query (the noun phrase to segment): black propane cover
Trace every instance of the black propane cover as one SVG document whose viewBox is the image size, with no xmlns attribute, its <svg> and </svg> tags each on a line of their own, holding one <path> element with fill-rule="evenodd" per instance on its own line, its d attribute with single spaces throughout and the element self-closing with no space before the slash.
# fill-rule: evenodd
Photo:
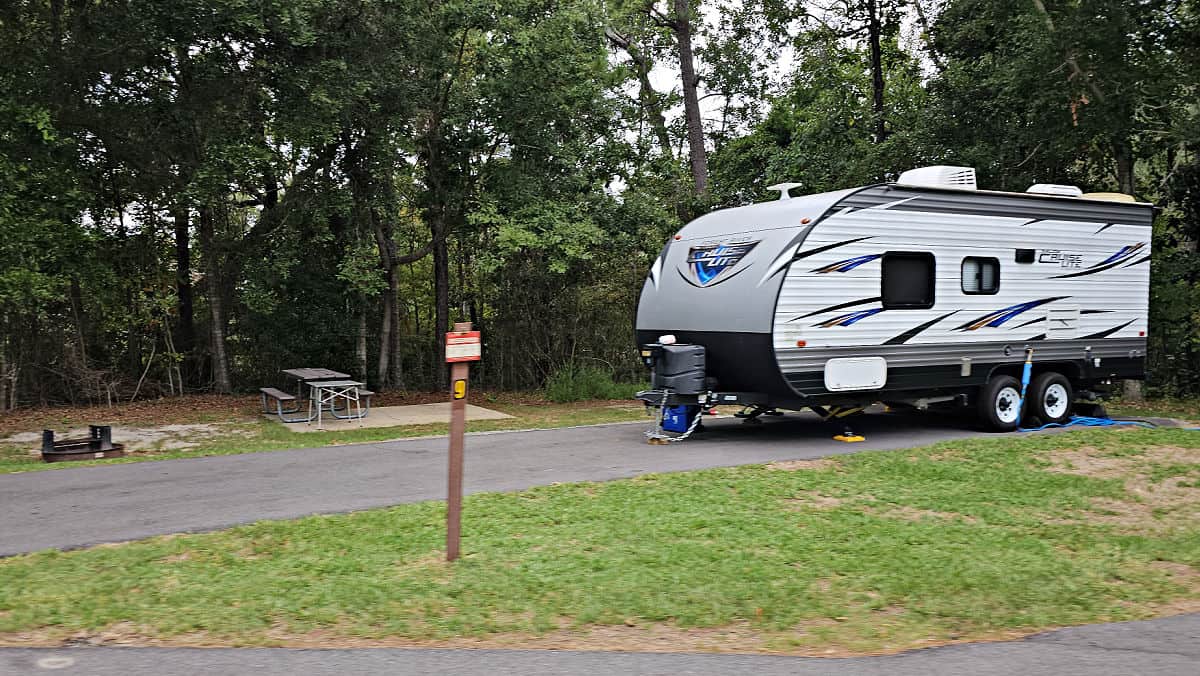
<svg viewBox="0 0 1200 676">
<path fill-rule="evenodd" d="M 655 363 L 653 389 L 668 389 L 675 393 L 688 395 L 705 393 L 705 347 L 700 345 L 682 344 L 661 345 L 661 357 Z"/>
</svg>

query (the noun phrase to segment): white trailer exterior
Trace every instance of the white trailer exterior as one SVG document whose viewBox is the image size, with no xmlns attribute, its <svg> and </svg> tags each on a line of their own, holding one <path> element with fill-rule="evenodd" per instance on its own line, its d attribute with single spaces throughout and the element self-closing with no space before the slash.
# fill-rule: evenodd
<svg viewBox="0 0 1200 676">
<path fill-rule="evenodd" d="M 1092 389 L 1110 380 L 1144 378 L 1153 206 L 1140 203 L 923 185 L 884 184 L 716 211 L 688 224 L 670 241 L 654 264 L 639 302 L 636 327 L 639 344 L 654 343 L 660 335 L 673 334 L 679 342 L 705 345 L 710 389 L 724 401 L 781 409 L 952 398 L 977 403 L 990 424 L 1001 429 L 1013 426 L 1010 379 L 1018 375 L 1028 347 L 1034 350 L 1034 397 L 1059 401 L 1049 409 L 1039 400 L 1042 420 L 1066 418 L 1074 392 Z"/>
</svg>

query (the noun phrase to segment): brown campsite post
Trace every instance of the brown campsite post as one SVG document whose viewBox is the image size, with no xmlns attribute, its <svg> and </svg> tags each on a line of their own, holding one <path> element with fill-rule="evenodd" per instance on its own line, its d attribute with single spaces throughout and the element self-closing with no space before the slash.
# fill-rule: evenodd
<svg viewBox="0 0 1200 676">
<path fill-rule="evenodd" d="M 465 413 L 469 362 L 480 360 L 481 344 L 479 332 L 471 330 L 472 325 L 469 321 L 454 324 L 454 331 L 446 334 L 446 361 L 451 364 L 451 414 L 449 434 L 449 454 L 446 557 L 448 561 L 455 561 L 460 556 L 461 520 L 463 485 Z"/>
</svg>

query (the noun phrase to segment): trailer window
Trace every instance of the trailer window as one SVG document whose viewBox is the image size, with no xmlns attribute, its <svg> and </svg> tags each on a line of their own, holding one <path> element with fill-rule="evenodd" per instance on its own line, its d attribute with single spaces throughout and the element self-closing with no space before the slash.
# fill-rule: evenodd
<svg viewBox="0 0 1200 676">
<path fill-rule="evenodd" d="M 919 309 L 932 307 L 934 303 L 935 260 L 932 254 L 920 252 L 887 252 L 882 258 L 882 280 L 881 291 L 882 305 L 884 309 Z"/>
<path fill-rule="evenodd" d="M 997 258 L 981 257 L 967 257 L 963 259 L 961 270 L 961 287 L 963 292 L 967 294 L 994 294 L 998 292 L 999 284 L 999 262 Z"/>
</svg>

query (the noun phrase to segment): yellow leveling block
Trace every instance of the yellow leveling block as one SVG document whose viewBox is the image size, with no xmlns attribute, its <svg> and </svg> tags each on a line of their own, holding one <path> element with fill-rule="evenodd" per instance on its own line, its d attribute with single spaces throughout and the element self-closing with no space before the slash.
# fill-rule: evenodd
<svg viewBox="0 0 1200 676">
<path fill-rule="evenodd" d="M 845 435 L 847 434 L 840 434 L 833 437 L 833 440 L 850 443 L 855 442 L 859 442 L 866 441 L 864 437 L 859 435 L 853 434 Z"/>
</svg>

